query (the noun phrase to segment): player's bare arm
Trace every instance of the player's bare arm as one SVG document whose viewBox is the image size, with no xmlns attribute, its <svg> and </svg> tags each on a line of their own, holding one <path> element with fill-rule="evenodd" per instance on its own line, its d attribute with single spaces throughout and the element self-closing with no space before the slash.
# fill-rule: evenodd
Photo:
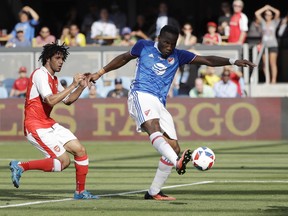
<svg viewBox="0 0 288 216">
<path fill-rule="evenodd" d="M 129 51 L 128 52 L 121 54 L 116 57 L 110 62 L 105 66 L 97 72 L 89 76 L 91 77 L 88 78 L 88 82 L 92 81 L 93 82 L 97 80 L 103 75 L 108 72 L 119 68 L 123 66 L 129 62 L 131 60 L 137 58 L 137 57 L 131 55 Z"/>
<path fill-rule="evenodd" d="M 66 97 L 70 94 L 71 94 L 74 89 L 78 87 L 79 83 L 83 80 L 85 80 L 85 75 L 83 74 L 76 74 L 73 79 L 72 85 L 71 83 L 67 88 L 60 92 L 56 94 L 45 97 L 44 101 L 52 107 L 56 105 L 56 104 L 60 102 Z"/>
<path fill-rule="evenodd" d="M 237 59 L 239 60 L 233 59 L 232 59 L 216 56 L 196 56 L 196 58 L 190 63 L 193 64 L 198 64 L 205 65 L 213 67 L 229 65 L 235 65 L 241 67 L 252 67 L 252 68 L 256 66 L 255 64 L 247 60 L 243 60 Z"/>
<path fill-rule="evenodd" d="M 69 95 L 68 96 L 66 100 L 64 98 L 63 102 L 67 105 L 70 105 L 76 101 L 80 96 L 83 91 L 87 86 L 87 78 L 89 77 L 90 73 L 86 73 L 85 75 L 84 73 L 84 79 L 81 80 L 78 85 L 77 89 L 74 91 Z"/>
</svg>

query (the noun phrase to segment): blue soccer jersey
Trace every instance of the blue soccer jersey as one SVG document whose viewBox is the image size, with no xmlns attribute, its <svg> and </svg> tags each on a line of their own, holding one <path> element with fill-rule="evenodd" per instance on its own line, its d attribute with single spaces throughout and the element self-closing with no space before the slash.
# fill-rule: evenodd
<svg viewBox="0 0 288 216">
<path fill-rule="evenodd" d="M 130 52 L 132 55 L 138 57 L 137 62 L 135 75 L 135 79 L 131 86 L 131 91 L 139 91 L 149 93 L 158 97 L 161 102 L 165 105 L 168 92 L 172 83 L 176 72 L 179 66 L 190 63 L 197 56 L 193 53 L 189 52 L 185 50 L 181 50 L 175 49 L 169 57 L 165 58 L 161 57 L 161 53 L 158 49 L 158 43 L 153 41 L 139 40 L 132 48 Z"/>
</svg>

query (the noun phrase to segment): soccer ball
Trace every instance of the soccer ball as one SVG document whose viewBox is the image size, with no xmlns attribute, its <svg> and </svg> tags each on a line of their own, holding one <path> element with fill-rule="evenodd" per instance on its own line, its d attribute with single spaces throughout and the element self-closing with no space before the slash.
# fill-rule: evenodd
<svg viewBox="0 0 288 216">
<path fill-rule="evenodd" d="M 192 162 L 195 168 L 199 169 L 199 170 L 203 171 L 211 169 L 215 162 L 215 155 L 213 151 L 209 148 L 205 147 L 200 147 L 196 149 L 195 149 L 192 154 Z"/>
</svg>

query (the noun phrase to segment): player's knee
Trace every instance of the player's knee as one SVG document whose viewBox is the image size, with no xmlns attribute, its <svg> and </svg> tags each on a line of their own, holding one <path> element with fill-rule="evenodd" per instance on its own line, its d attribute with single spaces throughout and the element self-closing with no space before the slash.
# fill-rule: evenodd
<svg viewBox="0 0 288 216">
<path fill-rule="evenodd" d="M 78 149 L 77 147 L 77 152 L 76 150 L 75 155 L 79 157 L 83 157 L 83 156 L 87 155 L 86 150 L 86 148 L 82 145 L 80 145 Z"/>
</svg>

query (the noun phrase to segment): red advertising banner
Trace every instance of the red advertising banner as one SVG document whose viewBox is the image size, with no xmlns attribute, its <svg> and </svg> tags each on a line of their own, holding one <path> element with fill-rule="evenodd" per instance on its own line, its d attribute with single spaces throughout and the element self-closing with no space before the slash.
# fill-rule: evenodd
<svg viewBox="0 0 288 216">
<path fill-rule="evenodd" d="M 167 107 L 174 119 L 179 140 L 263 140 L 267 139 L 272 140 L 278 140 L 282 138 L 281 117 L 281 98 L 254 98 L 232 99 L 202 99 L 180 98 L 168 99 Z M 80 99 L 73 104 L 69 106 L 62 104 L 55 106 L 52 112 L 52 117 L 62 125 L 70 129 L 81 140 L 146 140 L 147 137 L 145 133 L 138 134 L 135 129 L 136 127 L 127 110 L 127 99 Z M 23 131 L 24 107 L 24 99 L 2 99 L 0 102 L 0 140 L 20 140 L 24 139 Z"/>
</svg>

